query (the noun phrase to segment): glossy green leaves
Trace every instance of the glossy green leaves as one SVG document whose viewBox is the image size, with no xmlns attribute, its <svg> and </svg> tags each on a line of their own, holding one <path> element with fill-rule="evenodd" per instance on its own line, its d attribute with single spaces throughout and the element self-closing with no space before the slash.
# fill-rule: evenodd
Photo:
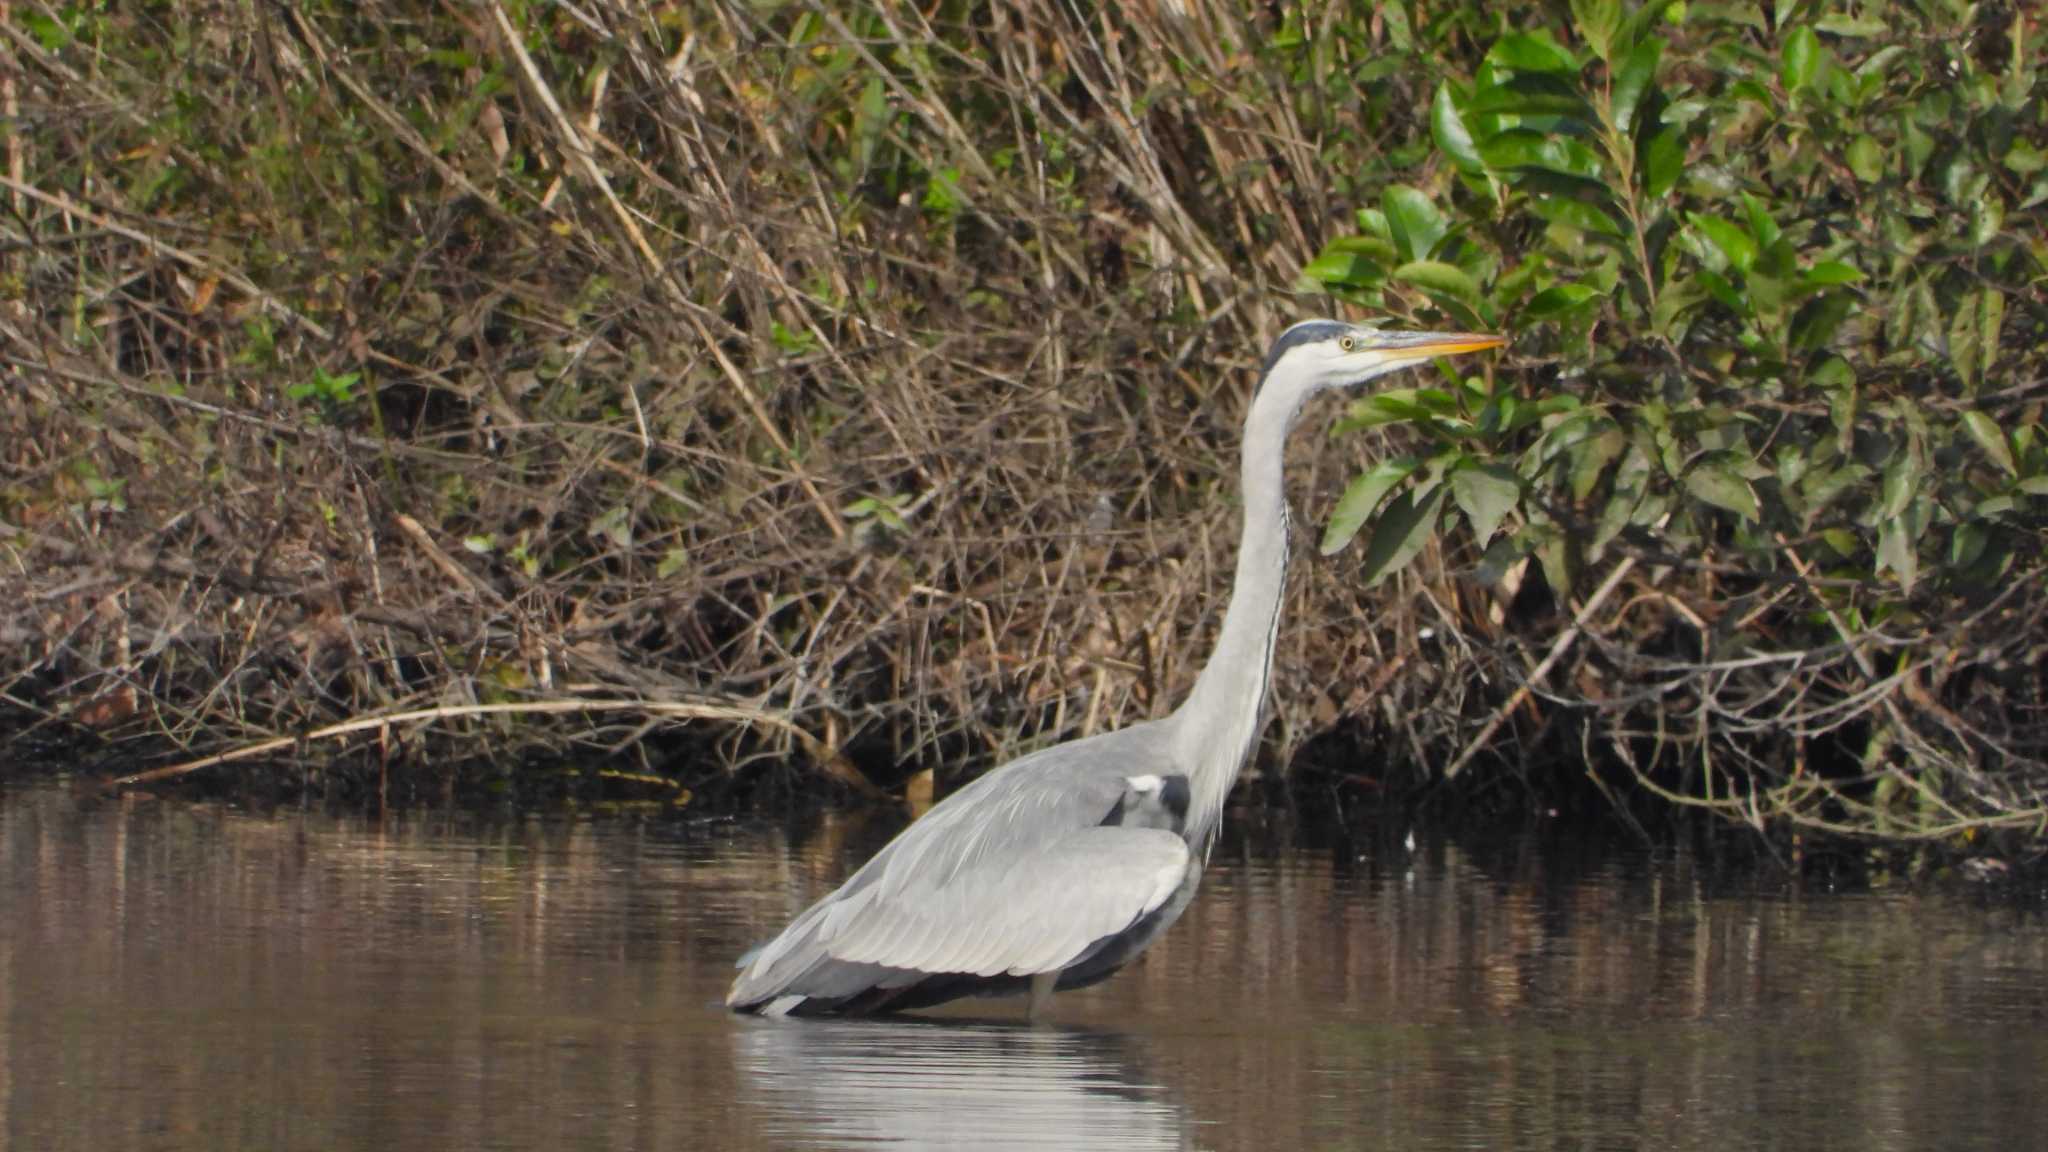
<svg viewBox="0 0 2048 1152">
<path fill-rule="evenodd" d="M 1726 5 L 1569 0 L 1544 19 L 1521 20 L 1447 65 L 1421 116 L 1440 163 L 1392 171 L 1377 183 L 1357 235 L 1331 242 L 1309 275 L 1367 309 L 1398 311 L 1421 323 L 1515 331 L 1517 355 L 1487 382 L 1413 379 L 1351 406 L 1338 430 L 1385 439 L 1392 463 L 1372 468 L 1349 489 L 1324 538 L 1327 549 L 1370 533 L 1368 579 L 1380 579 L 1439 538 L 1449 570 L 1498 574 L 1505 558 L 1539 556 L 1552 579 L 1569 582 L 1629 540 L 1655 534 L 1660 550 L 1780 573 L 1788 548 L 1813 570 L 1915 599 L 1935 588 L 1979 587 L 2048 550 L 2048 466 L 2033 381 L 2045 372 L 2037 301 L 2048 267 L 2048 123 L 2036 115 L 2039 30 L 2030 19 L 1997 15 L 1998 48 L 1960 55 L 1912 31 L 1935 16 L 1917 0 L 1894 22 L 1881 4 L 1775 5 L 1762 22 Z"/>
</svg>

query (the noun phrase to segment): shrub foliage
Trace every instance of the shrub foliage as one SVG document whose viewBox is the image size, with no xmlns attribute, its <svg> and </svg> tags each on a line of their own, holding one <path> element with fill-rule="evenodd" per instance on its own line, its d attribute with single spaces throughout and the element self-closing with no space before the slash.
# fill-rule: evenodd
<svg viewBox="0 0 2048 1152">
<path fill-rule="evenodd" d="M 1443 76 L 1428 106 L 1428 132 L 1444 162 L 1433 185 L 1393 184 L 1306 268 L 1313 279 L 1369 307 L 1416 296 L 1448 324 L 1517 330 L 1520 363 L 1503 373 L 1387 392 L 1355 403 L 1342 429 L 1402 427 L 1406 451 L 1364 472 L 1347 491 L 1324 539 L 1329 551 L 1371 520 L 1366 571 L 1382 578 L 1454 523 L 1481 578 L 1496 584 L 1535 562 L 1550 590 L 1579 598 L 1624 566 L 1642 569 L 1616 613 L 1609 596 L 1571 601 L 1601 653 L 1562 694 L 1596 716 L 1607 750 L 1646 778 L 1667 751 L 1694 761 L 1665 795 L 1737 815 L 1937 834 L 1988 820 L 2041 820 L 2040 622 L 2048 567 L 2048 440 L 2042 436 L 2044 205 L 2048 205 L 2035 34 L 2024 11 L 1930 0 L 1888 6 L 1575 3 L 1566 18 L 1503 30 L 1470 67 Z M 1815 770 L 1815 744 L 1856 765 Z"/>
</svg>

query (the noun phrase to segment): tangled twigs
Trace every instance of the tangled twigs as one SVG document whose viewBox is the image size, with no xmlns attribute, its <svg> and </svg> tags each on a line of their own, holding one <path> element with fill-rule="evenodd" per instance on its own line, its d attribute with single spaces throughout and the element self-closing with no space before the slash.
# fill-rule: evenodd
<svg viewBox="0 0 2048 1152">
<path fill-rule="evenodd" d="M 1587 622 L 1613 592 L 1626 578 L 1635 566 L 1635 556 L 1623 558 L 1577 612 L 1570 626 L 1560 633 L 1543 659 L 1530 673 L 1526 680 L 1497 708 L 1487 722 L 1444 771 L 1443 779 L 1454 780 L 1472 759 L 1490 744 L 1495 733 L 1508 716 L 1528 699 L 1584 630 Z"/>
<path fill-rule="evenodd" d="M 237 270 L 219 266 L 158 236 L 124 224 L 109 214 L 80 203 L 61 193 L 50 193 L 9 176 L 0 176 L 0 187 L 141 245 L 150 252 L 159 254 L 198 273 L 215 277 L 233 286 L 236 290 L 323 341 L 332 339 L 328 329 L 259 286 Z"/>
<path fill-rule="evenodd" d="M 823 497 L 812 478 L 796 462 L 790 444 L 762 404 L 755 390 L 707 331 L 692 302 L 677 289 L 633 215 L 620 200 L 587 141 L 571 121 L 525 47 L 502 5 L 493 0 L 490 8 L 504 43 L 517 61 L 522 75 L 546 110 L 559 135 L 563 146 L 607 203 L 622 232 L 652 278 L 669 290 L 668 294 L 682 307 L 734 392 L 739 396 L 760 429 L 794 467 L 799 481 L 817 512 L 836 538 L 844 538 L 847 532 L 837 512 Z"/>
</svg>

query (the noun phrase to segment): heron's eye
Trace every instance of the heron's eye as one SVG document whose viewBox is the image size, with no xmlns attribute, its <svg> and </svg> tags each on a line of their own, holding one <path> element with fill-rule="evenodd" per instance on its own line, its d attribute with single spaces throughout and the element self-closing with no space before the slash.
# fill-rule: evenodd
<svg viewBox="0 0 2048 1152">
<path fill-rule="evenodd" d="M 1341 350 L 1345 352 L 1350 352 L 1355 350 L 1357 346 L 1357 341 L 1355 337 L 1346 335 L 1340 338 L 1339 345 Z"/>
</svg>

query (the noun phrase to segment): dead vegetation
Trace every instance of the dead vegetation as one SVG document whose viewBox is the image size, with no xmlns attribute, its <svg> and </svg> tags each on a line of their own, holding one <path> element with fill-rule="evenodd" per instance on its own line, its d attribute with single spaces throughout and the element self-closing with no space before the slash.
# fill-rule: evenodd
<svg viewBox="0 0 2048 1152">
<path fill-rule="evenodd" d="M 1274 291 L 1298 266 L 1325 189 L 1287 180 L 1293 132 L 1248 110 L 1225 132 L 1176 142 L 1172 163 L 1206 173 L 1262 167 L 1215 221 L 1190 216 L 1132 107 L 1131 83 L 1167 67 L 1155 49 L 1134 60 L 1054 6 L 995 9 L 987 56 L 906 59 L 898 45 L 945 42 L 911 10 L 787 13 L 615 4 L 524 13 L 478 6 L 192 6 L 79 17 L 39 5 L 5 30 L 20 127 L 13 137 L 6 367 L 7 699 L 35 724 L 82 727 L 146 756 L 190 756 L 408 710 L 440 716 L 352 729 L 438 751 L 633 750 L 662 715 L 490 715 L 482 706 L 592 694 L 730 709 L 722 757 L 856 754 L 884 772 L 995 760 L 1034 740 L 1125 722 L 1170 700 L 1221 605 L 1230 556 L 1233 441 L 1258 344 L 1293 312 Z M 992 161 L 954 112 L 965 91 L 995 103 L 974 113 L 1066 140 L 1056 166 L 1042 148 Z M 1219 252 L 1216 231 L 1252 242 L 1253 213 L 1273 213 L 1288 242 Z M 1040 53 L 1078 62 L 1056 85 Z"/>
</svg>

